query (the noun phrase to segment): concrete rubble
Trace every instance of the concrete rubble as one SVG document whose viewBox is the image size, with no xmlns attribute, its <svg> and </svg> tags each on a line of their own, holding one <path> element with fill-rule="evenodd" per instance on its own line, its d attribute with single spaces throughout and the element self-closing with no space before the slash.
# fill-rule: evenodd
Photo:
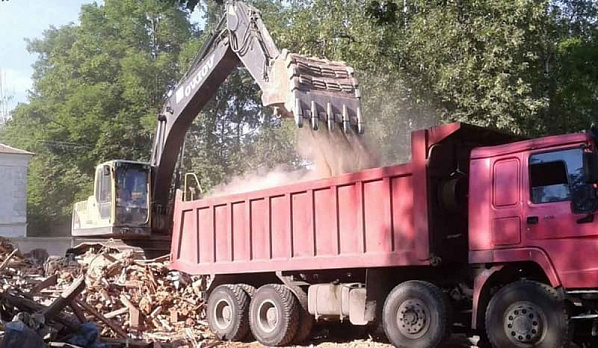
<svg viewBox="0 0 598 348">
<path fill-rule="evenodd" d="M 210 347 L 219 344 L 207 330 L 204 299 L 207 279 L 200 277 L 194 277 L 168 270 L 168 257 L 145 261 L 135 250 L 90 243 L 71 249 L 64 258 L 49 257 L 42 249 L 23 255 L 7 240 L 0 237 L 0 348 L 14 347 L 14 342 L 25 348 L 50 347 L 82 347 L 89 348 L 112 347 Z"/>
</svg>

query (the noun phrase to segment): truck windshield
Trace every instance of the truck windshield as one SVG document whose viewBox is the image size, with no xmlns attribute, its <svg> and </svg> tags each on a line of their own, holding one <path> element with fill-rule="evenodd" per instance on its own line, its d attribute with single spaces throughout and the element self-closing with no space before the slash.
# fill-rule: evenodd
<svg viewBox="0 0 598 348">
<path fill-rule="evenodd" d="M 143 224 L 147 222 L 148 218 L 148 171 L 140 165 L 125 164 L 117 167 L 116 172 L 117 181 L 116 186 L 116 198 L 117 206 L 116 215 L 116 220 L 121 223 L 136 224 Z"/>
</svg>

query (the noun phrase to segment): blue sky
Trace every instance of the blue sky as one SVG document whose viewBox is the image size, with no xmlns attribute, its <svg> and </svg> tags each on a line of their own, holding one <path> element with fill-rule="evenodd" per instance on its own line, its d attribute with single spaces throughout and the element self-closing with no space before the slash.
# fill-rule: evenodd
<svg viewBox="0 0 598 348">
<path fill-rule="evenodd" d="M 32 71 L 31 67 L 37 56 L 27 53 L 25 38 L 40 38 L 44 30 L 52 26 L 59 27 L 73 22 L 77 23 L 81 4 L 96 2 L 92 0 L 9 0 L 0 2 L 0 67 L 4 88 L 7 94 L 13 95 L 14 99 L 12 103 L 13 108 L 17 102 L 26 102 L 27 89 L 31 88 L 31 77 Z"/>
<path fill-rule="evenodd" d="M 27 90 L 31 88 L 32 83 L 31 78 L 32 70 L 31 66 L 36 59 L 36 55 L 27 52 L 25 39 L 40 38 L 43 32 L 51 26 L 59 27 L 71 23 L 77 23 L 81 5 L 88 3 L 100 3 L 104 1 L 84 0 L 2 0 L 0 4 L 0 67 L 1 73 L 0 77 L 6 94 L 13 95 L 12 108 L 19 102 L 26 102 Z M 197 10 L 193 14 L 198 16 Z"/>
</svg>

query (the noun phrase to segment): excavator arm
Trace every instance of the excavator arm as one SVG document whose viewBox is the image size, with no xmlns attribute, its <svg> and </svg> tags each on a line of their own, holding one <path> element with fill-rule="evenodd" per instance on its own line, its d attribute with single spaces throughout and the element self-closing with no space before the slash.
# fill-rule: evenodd
<svg viewBox="0 0 598 348">
<path fill-rule="evenodd" d="M 363 132 L 363 125 L 360 109 L 360 94 L 353 70 L 343 63 L 309 58 L 277 49 L 261 18 L 259 11 L 253 7 L 242 2 L 230 1 L 225 5 L 225 14 L 188 71 L 170 94 L 158 118 L 158 123 L 149 164 L 123 160 L 114 160 L 100 164 L 96 169 L 94 194 L 85 201 L 76 203 L 73 212 L 72 235 L 119 238 L 137 243 L 145 248 L 167 247 L 168 234 L 172 221 L 170 212 L 172 180 L 176 164 L 187 132 L 193 121 L 232 71 L 240 65 L 247 69 L 261 90 L 263 104 L 274 108 L 275 112 L 283 117 L 294 118 L 296 124 L 301 128 L 305 122 L 317 130 L 322 122 L 331 132 L 337 125 L 345 132 Z"/>
<path fill-rule="evenodd" d="M 263 105 L 274 107 L 276 112 L 283 117 L 294 118 L 297 126 L 302 127 L 305 119 L 313 129 L 319 129 L 320 121 L 332 131 L 337 123 L 346 132 L 354 131 L 360 134 L 363 130 L 360 107 L 360 94 L 353 70 L 343 63 L 314 59 L 278 50 L 265 26 L 257 9 L 242 2 L 233 1 L 226 4 L 226 11 L 215 32 L 206 43 L 192 67 L 179 83 L 171 94 L 158 118 L 158 124 L 155 136 L 150 164 L 153 169 L 153 206 L 158 212 L 168 205 L 173 172 L 186 134 L 193 121 L 206 104 L 216 93 L 219 87 L 237 66 L 243 65 L 255 80 L 262 92 Z"/>
</svg>

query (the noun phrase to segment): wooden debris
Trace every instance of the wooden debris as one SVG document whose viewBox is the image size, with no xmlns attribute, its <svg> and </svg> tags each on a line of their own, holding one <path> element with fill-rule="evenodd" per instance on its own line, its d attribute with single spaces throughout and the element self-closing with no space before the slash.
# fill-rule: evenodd
<svg viewBox="0 0 598 348">
<path fill-rule="evenodd" d="M 37 294 L 49 287 L 57 285 L 58 278 L 58 274 L 54 274 L 51 276 L 46 278 L 42 281 L 33 287 L 30 291 L 31 294 Z"/>
<path fill-rule="evenodd" d="M 75 299 L 75 303 L 83 308 L 103 323 L 105 324 L 112 329 L 115 333 L 121 337 L 125 338 L 128 337 L 127 333 L 118 326 L 111 321 L 105 318 L 102 314 L 98 312 L 92 307 L 84 301 L 80 301 Z"/>
<path fill-rule="evenodd" d="M 15 255 L 19 250 L 18 249 L 14 249 L 4 260 L 0 265 L 0 272 L 4 270 Z"/>
<path fill-rule="evenodd" d="M 53 328 L 51 332 L 74 333 L 82 322 L 93 321 L 99 328 L 103 342 L 120 343 L 130 346 L 146 346 L 150 342 L 157 342 L 156 347 L 171 347 L 175 342 L 189 344 L 195 341 L 202 346 L 212 344 L 204 340 L 210 337 L 205 320 L 205 294 L 207 279 L 200 277 L 194 277 L 171 271 L 168 267 L 168 256 L 151 260 L 139 260 L 137 252 L 129 252 L 121 248 L 103 248 L 91 244 L 69 258 L 49 257 L 45 264 L 41 265 L 22 256 L 6 239 L 0 238 L 0 310 L 3 318 L 10 318 L 19 312 L 44 314 L 47 320 L 46 325 Z"/>
<path fill-rule="evenodd" d="M 80 277 L 67 288 L 50 306 L 45 309 L 42 313 L 46 318 L 46 320 L 51 320 L 57 315 L 62 312 L 64 308 L 68 306 L 71 302 L 77 296 L 84 290 L 85 286 L 84 278 Z"/>
</svg>

